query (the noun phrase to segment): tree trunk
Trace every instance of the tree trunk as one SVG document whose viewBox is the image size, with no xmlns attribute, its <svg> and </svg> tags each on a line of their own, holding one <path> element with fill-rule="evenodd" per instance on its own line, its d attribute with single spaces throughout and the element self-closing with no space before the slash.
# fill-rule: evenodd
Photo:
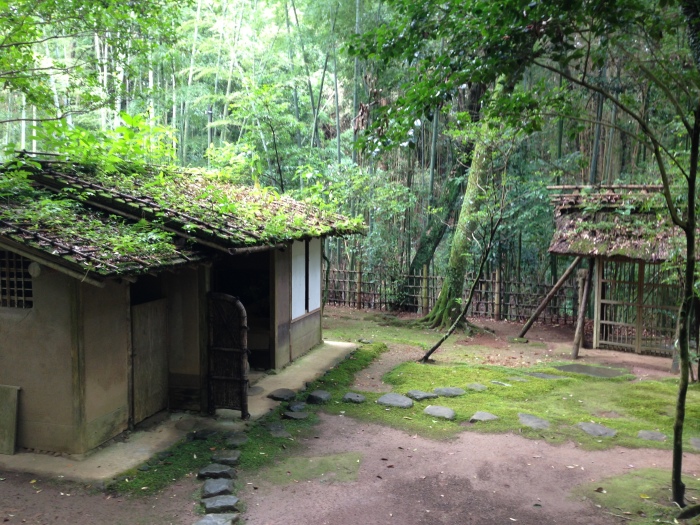
<svg viewBox="0 0 700 525">
<path fill-rule="evenodd" d="M 433 309 L 424 320 L 433 327 L 448 327 L 458 318 L 460 311 L 460 304 L 465 282 L 465 278 L 473 236 L 480 224 L 477 215 L 481 208 L 483 190 L 489 167 L 490 152 L 485 143 L 479 142 L 475 145 L 469 171 L 467 185 L 458 221 L 453 236 L 448 266 L 440 295 Z"/>
</svg>

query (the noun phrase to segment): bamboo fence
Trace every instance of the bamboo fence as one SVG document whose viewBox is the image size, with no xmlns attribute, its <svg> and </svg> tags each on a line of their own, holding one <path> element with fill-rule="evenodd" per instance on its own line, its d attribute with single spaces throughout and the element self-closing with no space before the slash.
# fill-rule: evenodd
<svg viewBox="0 0 700 525">
<path fill-rule="evenodd" d="M 440 292 L 444 278 L 440 276 L 429 275 L 425 268 L 422 275 L 398 275 L 380 270 L 366 271 L 331 268 L 326 289 L 326 304 L 367 310 L 408 311 L 425 314 L 432 308 Z M 505 279 L 501 277 L 501 272 L 493 272 L 478 281 L 473 300 L 467 313 L 468 317 L 488 318 L 497 320 L 524 321 L 529 318 L 552 287 L 553 283 Z M 576 278 L 572 275 L 538 318 L 539 322 L 551 324 L 575 324 L 577 315 L 578 293 Z M 475 276 L 468 274 L 466 279 L 468 285 Z M 467 286 L 465 286 L 465 302 Z"/>
</svg>

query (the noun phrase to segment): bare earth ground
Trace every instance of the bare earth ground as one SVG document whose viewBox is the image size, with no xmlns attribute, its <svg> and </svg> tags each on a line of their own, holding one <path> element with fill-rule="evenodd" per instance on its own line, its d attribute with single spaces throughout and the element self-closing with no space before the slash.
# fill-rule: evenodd
<svg viewBox="0 0 700 525">
<path fill-rule="evenodd" d="M 612 524 L 626 521 L 593 506 L 589 501 L 569 496 L 573 486 L 645 467 L 670 467 L 670 452 L 650 449 L 585 452 L 571 443 L 560 447 L 511 435 L 485 435 L 465 431 L 452 441 L 434 441 L 387 428 L 336 416 L 322 415 L 315 437 L 306 441 L 300 454 L 310 458 L 346 452 L 359 452 L 362 456 L 356 482 L 338 482 L 329 477 L 277 485 L 258 477 L 241 480 L 245 485 L 238 495 L 248 508 L 243 518 L 249 525 L 269 525 L 480 524 Z M 132 499 L 110 497 L 94 489 L 57 480 L 42 480 L 26 474 L 0 472 L 0 523 L 100 525 L 164 524 L 191 525 L 200 517 L 193 512 L 199 484 L 192 476 L 179 481 L 157 497 Z M 572 338 L 571 328 L 535 326 L 528 334 L 529 340 L 545 342 L 524 350 L 522 345 L 510 345 L 506 338 L 517 334 L 520 324 L 484 322 L 496 331 L 496 335 L 485 334 L 458 342 L 466 357 L 486 363 L 518 365 L 568 358 Z M 640 379 L 668 376 L 669 359 L 614 352 L 582 350 L 580 362 L 626 367 Z M 355 388 L 371 391 L 389 391 L 381 379 L 382 375 L 404 360 L 420 358 L 423 352 L 407 345 L 393 345 L 378 361 L 357 376 Z M 700 475 L 700 455 L 687 454 L 683 466 L 688 473 Z M 491 354 L 471 355 L 468 344 L 489 347 Z"/>
</svg>

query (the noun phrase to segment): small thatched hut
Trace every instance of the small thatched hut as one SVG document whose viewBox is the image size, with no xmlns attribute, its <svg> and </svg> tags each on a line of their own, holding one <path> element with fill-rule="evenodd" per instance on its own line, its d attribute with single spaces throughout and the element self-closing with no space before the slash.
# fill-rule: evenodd
<svg viewBox="0 0 700 525">
<path fill-rule="evenodd" d="M 659 186 L 617 185 L 596 187 L 574 186 L 561 186 L 549 188 L 562 192 L 552 196 L 555 207 L 555 230 L 549 251 L 557 255 L 580 256 L 595 259 L 593 282 L 593 323 L 592 344 L 594 348 L 607 348 L 671 356 L 675 337 L 678 308 L 680 302 L 679 273 L 673 264 L 684 252 L 684 237 L 679 229 L 672 224 Z"/>
</svg>

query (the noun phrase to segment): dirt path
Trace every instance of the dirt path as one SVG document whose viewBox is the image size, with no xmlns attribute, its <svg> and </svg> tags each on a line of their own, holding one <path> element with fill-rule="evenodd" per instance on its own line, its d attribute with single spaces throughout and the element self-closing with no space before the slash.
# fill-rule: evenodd
<svg viewBox="0 0 700 525">
<path fill-rule="evenodd" d="M 322 415 L 315 437 L 307 440 L 301 456 L 311 458 L 354 452 L 360 454 L 356 481 L 340 482 L 328 474 L 295 483 L 274 484 L 259 477 L 241 480 L 245 484 L 239 495 L 247 508 L 243 521 L 251 525 L 351 525 L 398 524 L 402 525 L 523 524 L 621 524 L 620 520 L 587 502 L 570 498 L 570 490 L 577 485 L 643 467 L 670 468 L 670 452 L 650 449 L 586 452 L 571 444 L 557 447 L 513 435 L 487 435 L 465 431 L 451 441 L 434 441 L 380 426 L 359 422 L 343 417 Z M 0 472 L 0 523 L 48 525 L 192 525 L 199 517 L 193 512 L 200 484 L 192 477 L 178 481 L 157 497 L 133 499 L 115 498 L 84 486 L 17 473 Z M 570 327 L 535 326 L 527 337 L 540 345 L 525 349 L 508 343 L 507 338 L 519 332 L 519 324 L 486 322 L 498 332 L 456 341 L 459 358 L 479 363 L 519 366 L 568 358 L 572 336 Z M 668 376 L 669 359 L 614 352 L 582 350 L 580 362 L 626 367 L 641 380 Z M 402 361 L 418 359 L 424 353 L 411 345 L 391 344 L 389 351 L 356 377 L 355 389 L 382 392 L 391 390 L 380 378 Z M 687 472 L 700 474 L 700 455 L 688 454 L 683 465 Z M 437 360 L 450 358 L 436 353 Z M 476 353 L 475 344 L 483 349 Z"/>
<path fill-rule="evenodd" d="M 616 449 L 598 452 L 583 451 L 570 444 L 555 447 L 544 442 L 525 439 L 513 434 L 491 435 L 464 432 L 454 440 L 442 442 L 425 439 L 399 431 L 342 417 L 322 415 L 316 439 L 309 439 L 304 454 L 309 459 L 348 452 L 360 452 L 362 456 L 356 482 L 336 482 L 327 475 L 310 480 L 279 485 L 260 479 L 251 479 L 239 496 L 247 502 L 246 523 L 250 525 L 302 524 L 307 525 L 377 525 L 390 524 L 413 525 L 500 524 L 515 523 L 523 525 L 578 524 L 590 525 L 620 523 L 618 519 L 595 507 L 590 501 L 572 498 L 569 490 L 580 484 L 627 472 L 631 469 L 671 465 L 670 452 L 649 449 L 635 450 Z M 686 458 L 685 467 L 690 472 L 700 472 L 700 457 L 692 454 Z"/>
<path fill-rule="evenodd" d="M 146 498 L 130 498 L 114 497 L 82 484 L 47 479 L 22 473 L 0 472 L 0 523 L 42 525 L 191 525 L 198 519 L 194 513 L 195 494 L 202 485 L 192 477 L 185 478 L 175 483 L 158 496 Z"/>
</svg>

